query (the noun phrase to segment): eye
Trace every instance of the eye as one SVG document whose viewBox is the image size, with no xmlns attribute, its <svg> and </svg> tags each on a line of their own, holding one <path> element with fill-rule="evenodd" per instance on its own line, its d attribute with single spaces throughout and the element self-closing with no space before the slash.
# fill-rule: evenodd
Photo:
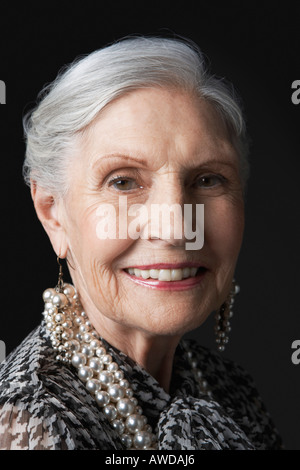
<svg viewBox="0 0 300 470">
<path fill-rule="evenodd" d="M 141 188 L 141 186 L 136 183 L 136 181 L 130 178 L 121 176 L 117 176 L 115 177 L 109 181 L 109 186 L 111 186 L 115 189 L 119 191 L 129 191 L 134 189 Z"/>
<path fill-rule="evenodd" d="M 205 175 L 198 177 L 195 183 L 196 187 L 199 188 L 211 188 L 225 183 L 225 179 L 223 176 L 219 175 Z"/>
</svg>

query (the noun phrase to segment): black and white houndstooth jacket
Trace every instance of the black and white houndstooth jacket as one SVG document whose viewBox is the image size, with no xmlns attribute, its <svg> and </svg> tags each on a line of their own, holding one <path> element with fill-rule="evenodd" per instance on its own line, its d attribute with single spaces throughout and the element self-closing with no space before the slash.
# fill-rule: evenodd
<svg viewBox="0 0 300 470">
<path fill-rule="evenodd" d="M 265 450 L 281 448 L 281 440 L 257 392 L 252 380 L 244 370 L 231 361 L 224 359 L 218 354 L 200 346 L 195 341 L 189 341 L 188 347 L 197 358 L 199 365 L 212 393 L 212 397 L 200 392 L 183 349 L 179 344 L 176 354 L 170 394 L 166 393 L 154 378 L 128 357 L 114 348 L 108 346 L 108 350 L 123 371 L 126 379 L 130 382 L 139 403 L 153 428 L 157 428 L 159 450 Z M 7 359 L 0 367 L 0 450 L 86 450 L 90 449 L 111 450 L 124 450 L 121 440 L 83 384 L 78 378 L 74 369 L 57 361 L 42 322 Z"/>
</svg>

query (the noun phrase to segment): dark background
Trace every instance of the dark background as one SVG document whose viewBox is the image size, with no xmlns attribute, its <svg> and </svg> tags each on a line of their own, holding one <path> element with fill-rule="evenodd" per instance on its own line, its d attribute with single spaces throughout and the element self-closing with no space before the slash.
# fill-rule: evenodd
<svg viewBox="0 0 300 470">
<path fill-rule="evenodd" d="M 7 90 L 6 105 L 0 105 L 1 171 L 1 299 L 0 340 L 5 341 L 8 353 L 41 321 L 43 289 L 56 285 L 57 269 L 55 254 L 34 212 L 29 191 L 22 181 L 21 169 L 25 150 L 22 129 L 22 115 L 34 101 L 43 86 L 54 79 L 59 69 L 79 55 L 88 53 L 128 34 L 181 35 L 194 40 L 209 58 L 212 71 L 232 81 L 243 98 L 252 142 L 251 155 L 251 176 L 247 195 L 245 236 L 236 275 L 242 290 L 236 302 L 229 345 L 225 354 L 247 368 L 254 378 L 261 394 L 283 438 L 286 448 L 300 450 L 300 433 L 298 424 L 300 420 L 300 367 L 291 362 L 292 342 L 300 338 L 299 303 L 299 240 L 298 207 L 300 199 L 299 140 L 300 106 L 291 104 L 292 82 L 300 79 L 300 9 L 296 1 L 281 2 L 281 6 L 271 2 L 217 2 L 200 1 L 182 2 L 93 2 L 1 3 L 0 58 L 0 79 L 5 81 Z M 213 322 L 212 316 L 203 327 L 193 333 L 204 345 L 214 347 Z"/>
</svg>

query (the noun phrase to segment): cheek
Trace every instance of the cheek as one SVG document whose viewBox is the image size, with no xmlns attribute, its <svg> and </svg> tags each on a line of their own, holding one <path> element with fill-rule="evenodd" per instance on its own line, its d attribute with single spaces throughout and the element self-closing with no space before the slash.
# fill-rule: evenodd
<svg viewBox="0 0 300 470">
<path fill-rule="evenodd" d="M 73 281 L 80 292 L 82 288 L 93 301 L 97 305 L 103 307 L 107 304 L 111 306 L 118 302 L 120 294 L 120 288 L 117 270 L 116 268 L 118 260 L 127 249 L 132 242 L 127 240 L 101 239 L 97 234 L 97 223 L 100 219 L 90 214 L 77 220 L 77 223 L 72 226 L 70 241 L 70 248 L 76 269 L 73 273 Z"/>
<path fill-rule="evenodd" d="M 91 262 L 96 262 L 100 266 L 108 267 L 113 265 L 114 261 L 125 251 L 129 248 L 133 241 L 129 239 L 118 239 L 112 236 L 112 232 L 107 237 L 104 232 L 99 230 L 99 219 L 96 217 L 90 217 L 89 220 L 85 220 L 79 229 L 81 246 L 79 247 L 82 257 L 81 259 L 84 264 L 85 260 Z"/>
<path fill-rule="evenodd" d="M 98 291 L 100 284 L 103 289 L 111 288 L 116 282 L 116 274 L 118 263 L 118 259 L 129 249 L 133 242 L 133 240 L 127 238 L 123 239 L 116 238 L 111 227 L 114 227 L 115 222 L 114 218 L 105 217 L 105 222 L 109 222 L 111 229 L 108 233 L 107 224 L 103 222 L 103 218 L 100 217 L 97 208 L 85 211 L 80 218 L 78 211 L 76 221 L 74 221 L 70 230 L 71 235 L 70 240 L 70 244 L 71 252 L 75 257 L 83 277 L 87 282 L 91 282 Z M 116 230 L 118 234 L 118 221 L 116 221 Z"/>
</svg>

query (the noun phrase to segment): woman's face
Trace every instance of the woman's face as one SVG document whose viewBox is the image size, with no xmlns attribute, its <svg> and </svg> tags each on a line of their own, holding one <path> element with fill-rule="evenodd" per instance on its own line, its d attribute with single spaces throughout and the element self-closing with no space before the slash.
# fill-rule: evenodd
<svg viewBox="0 0 300 470">
<path fill-rule="evenodd" d="M 101 334 L 102 324 L 108 330 L 118 329 L 122 331 L 138 330 L 147 335 L 181 335 L 199 326 L 213 310 L 220 306 L 229 292 L 241 243 L 244 222 L 242 189 L 239 174 L 238 157 L 222 122 L 210 104 L 178 90 L 148 88 L 128 93 L 107 106 L 93 123 L 81 134 L 78 155 L 74 156 L 70 169 L 70 189 L 64 201 L 64 214 L 63 221 L 70 263 L 75 269 L 71 271 L 72 278 L 91 321 Z M 204 246 L 200 249 L 187 249 L 188 239 L 179 217 L 151 224 L 151 210 L 164 203 L 169 207 L 200 204 L 204 204 Z M 133 236 L 132 225 L 140 213 L 145 217 L 140 225 L 141 237 Z M 203 223 L 194 210 L 193 228 L 203 228 Z M 140 204 L 144 212 L 127 214 L 134 204 Z M 106 221 L 110 222 L 110 238 L 105 239 Z M 166 234 L 166 224 L 170 231 Z"/>
</svg>

